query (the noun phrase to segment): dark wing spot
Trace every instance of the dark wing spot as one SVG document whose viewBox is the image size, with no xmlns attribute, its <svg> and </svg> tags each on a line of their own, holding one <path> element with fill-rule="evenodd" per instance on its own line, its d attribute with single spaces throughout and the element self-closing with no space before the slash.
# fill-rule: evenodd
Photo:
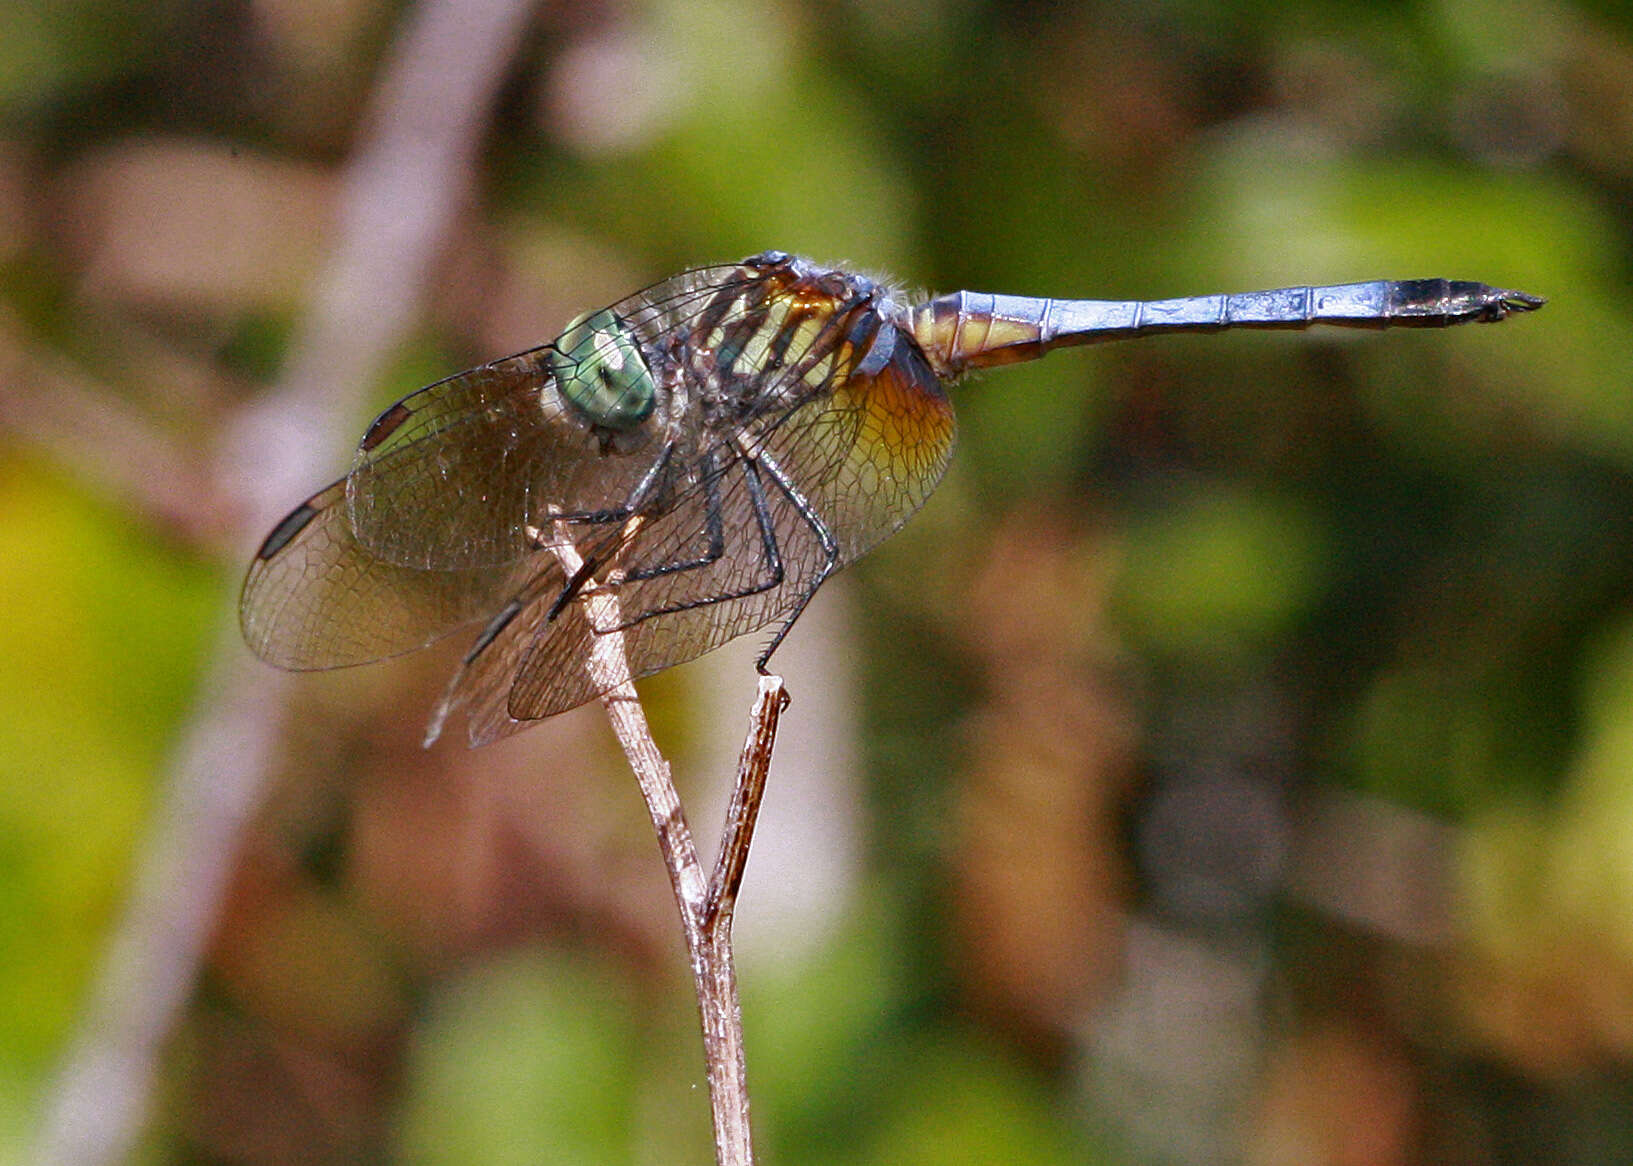
<svg viewBox="0 0 1633 1166">
<path fill-rule="evenodd" d="M 257 558 L 262 561 L 267 561 L 274 557 L 312 521 L 321 511 L 307 503 L 303 503 L 277 524 L 261 545 L 257 553 Z"/>
<path fill-rule="evenodd" d="M 524 605 L 520 600 L 513 598 L 488 624 L 466 655 L 464 662 L 469 665 L 495 640 L 522 609 Z"/>
<path fill-rule="evenodd" d="M 360 449 L 365 452 L 371 451 L 383 442 L 393 433 L 412 415 L 412 411 L 399 401 L 380 415 L 371 425 L 360 444 Z"/>
</svg>

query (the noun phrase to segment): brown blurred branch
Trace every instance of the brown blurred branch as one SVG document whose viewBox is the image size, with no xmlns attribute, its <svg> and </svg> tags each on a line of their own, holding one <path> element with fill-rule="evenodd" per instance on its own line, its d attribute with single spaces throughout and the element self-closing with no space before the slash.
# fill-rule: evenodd
<svg viewBox="0 0 1633 1166">
<path fill-rule="evenodd" d="M 229 438 L 219 465 L 218 481 L 245 519 L 245 546 L 335 466 L 333 442 L 417 311 L 434 257 L 468 189 L 479 142 L 492 101 L 535 7 L 529 0 L 425 0 L 413 11 L 384 64 L 360 144 L 345 174 L 336 246 L 278 385 Z M 180 744 L 139 860 L 131 897 L 47 1107 L 33 1162 L 84 1165 L 122 1161 L 140 1132 L 157 1057 L 191 986 L 215 919 L 244 823 L 259 802 L 277 742 L 287 679 L 250 659 L 232 622 L 224 628 L 204 702 Z"/>
<path fill-rule="evenodd" d="M 27 342 L 13 321 L 0 313 L 0 426 L 25 438 L 76 473 L 167 528 L 204 543 L 213 540 L 228 520 L 208 484 L 209 472 L 205 459 L 185 451 L 140 411 L 124 403 L 111 390 L 92 388 L 84 375 L 52 363 Z"/>
</svg>

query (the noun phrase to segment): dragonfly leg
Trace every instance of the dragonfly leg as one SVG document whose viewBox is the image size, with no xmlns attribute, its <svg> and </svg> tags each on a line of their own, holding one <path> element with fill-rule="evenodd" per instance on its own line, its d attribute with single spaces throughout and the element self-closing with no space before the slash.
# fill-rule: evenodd
<svg viewBox="0 0 1633 1166">
<path fill-rule="evenodd" d="M 760 594 L 780 586 L 785 577 L 785 568 L 776 538 L 774 523 L 761 479 L 759 458 L 744 457 L 741 462 L 761 544 L 761 556 L 766 572 L 765 577 L 737 590 L 648 610 L 609 631 L 625 630 L 656 616 L 668 615 Z M 697 568 L 707 564 L 700 561 L 687 564 L 672 564 L 650 570 L 643 577 L 650 578 L 680 570 Z M 723 520 L 719 512 L 719 497 L 717 488 L 710 494 L 710 503 L 714 510 L 710 526 L 721 528 L 721 555 L 724 551 Z M 638 578 L 632 574 L 627 580 Z"/>
<path fill-rule="evenodd" d="M 701 554 L 694 557 L 628 571 L 607 582 L 614 587 L 624 584 L 702 568 L 717 562 L 725 554 L 725 537 L 718 483 L 722 475 L 718 465 L 718 455 L 712 451 L 705 455 L 702 478 L 704 490 L 705 520 L 707 542 Z M 590 552 L 557 597 L 546 617 L 547 621 L 553 621 L 571 600 L 593 581 L 595 575 L 618 555 L 632 531 L 624 530 L 616 541 L 603 549 Z M 639 504 L 632 502 L 628 508 L 631 513 L 625 524 L 639 512 Z M 607 511 L 600 514 L 613 515 L 615 511 Z"/>
<path fill-rule="evenodd" d="M 840 555 L 838 544 L 831 530 L 796 485 L 773 459 L 762 453 L 756 460 L 770 475 L 773 481 L 817 537 L 825 556 L 824 563 L 800 594 L 792 608 L 784 618 L 769 643 L 756 660 L 756 670 L 764 674 L 770 659 L 824 581 L 838 568 Z"/>
<path fill-rule="evenodd" d="M 719 560 L 725 553 L 724 528 L 719 483 L 723 473 L 718 464 L 718 456 L 713 450 L 705 455 L 706 461 L 703 477 L 705 500 L 705 521 L 707 544 L 702 554 L 693 558 L 630 570 L 623 577 L 624 582 L 643 580 L 705 567 Z"/>
<path fill-rule="evenodd" d="M 549 519 L 579 525 L 604 525 L 625 521 L 640 512 L 657 489 L 660 481 L 673 459 L 677 443 L 669 441 L 621 505 L 603 510 L 569 513 L 551 513 Z"/>
<path fill-rule="evenodd" d="M 552 515 L 553 522 L 604 526 L 616 523 L 626 523 L 640 515 L 657 489 L 657 485 L 673 458 L 676 444 L 670 441 L 620 506 L 599 511 L 557 514 Z M 600 569 L 617 554 L 627 536 L 627 530 L 603 549 L 585 554 L 579 567 L 564 586 L 546 615 L 546 622 L 553 622 L 570 601 L 578 595 Z M 541 532 L 535 539 L 541 549 L 550 542 Z M 720 549 L 713 552 L 713 559 L 723 554 L 723 534 Z M 712 561 L 707 550 L 699 563 Z M 708 481 L 712 486 L 712 453 Z"/>
</svg>

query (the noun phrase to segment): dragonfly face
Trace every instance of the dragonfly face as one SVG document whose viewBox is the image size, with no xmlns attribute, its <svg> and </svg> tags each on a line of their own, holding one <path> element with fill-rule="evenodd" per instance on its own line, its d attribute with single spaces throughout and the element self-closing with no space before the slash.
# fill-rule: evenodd
<svg viewBox="0 0 1633 1166">
<path fill-rule="evenodd" d="M 551 344 L 470 370 L 412 394 L 380 414 L 362 439 L 350 473 L 296 507 L 263 542 L 245 581 L 239 614 L 247 643 L 267 661 L 289 669 L 322 669 L 362 663 L 419 648 L 465 626 L 477 635 L 432 722 L 429 741 L 452 710 L 464 709 L 473 745 L 592 699 L 605 689 L 588 667 L 595 638 L 618 632 L 633 677 L 647 676 L 763 626 L 774 627 L 761 668 L 820 585 L 907 521 L 942 478 L 954 444 L 955 422 L 942 382 L 968 368 L 1040 355 L 1054 347 L 1163 330 L 1304 326 L 1319 321 L 1365 326 L 1490 320 L 1541 305 L 1533 296 L 1444 280 L 1362 284 L 1148 303 L 1052 300 L 964 293 L 907 306 L 869 279 L 770 251 L 740 263 L 688 271 L 576 320 Z M 593 616 L 590 595 L 613 596 L 616 619 Z"/>
</svg>

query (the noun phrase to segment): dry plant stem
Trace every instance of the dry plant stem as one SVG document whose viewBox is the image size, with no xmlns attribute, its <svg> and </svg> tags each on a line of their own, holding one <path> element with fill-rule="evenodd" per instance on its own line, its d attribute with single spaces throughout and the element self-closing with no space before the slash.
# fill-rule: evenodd
<svg viewBox="0 0 1633 1166">
<path fill-rule="evenodd" d="M 371 117 L 344 177 L 338 236 L 309 314 L 291 345 L 285 375 L 253 417 L 244 418 L 217 470 L 221 490 L 244 512 L 245 537 L 258 536 L 333 463 L 327 435 L 339 432 L 411 320 L 435 255 L 470 184 L 475 153 L 493 96 L 523 37 L 534 0 L 422 0 L 409 14 L 385 61 L 371 104 Z M 47 1096 L 31 1163 L 88 1166 L 126 1161 L 142 1127 L 156 1062 L 193 983 L 235 857 L 242 825 L 255 811 L 277 744 L 288 679 L 249 657 L 234 627 L 223 628 L 214 666 L 200 688 L 206 694 L 179 742 L 137 859 L 129 903 L 116 928 L 57 1079 Z"/>
<path fill-rule="evenodd" d="M 778 720 L 788 700 L 780 677 L 764 676 L 761 680 L 713 879 L 706 880 L 668 764 L 654 742 L 630 678 L 621 632 L 610 631 L 597 635 L 588 666 L 599 683 L 610 686 L 602 701 L 647 805 L 678 905 L 701 1017 L 718 1166 L 751 1166 L 753 1159 L 742 1026 L 731 943 L 732 911 L 746 861 L 763 792 Z M 617 597 L 612 589 L 590 587 L 581 595 L 593 627 L 611 629 L 623 623 Z M 583 562 L 569 540 L 565 524 L 558 523 L 552 549 L 562 562 L 567 577 L 574 578 Z"/>
<path fill-rule="evenodd" d="M 732 914 L 764 788 L 778 717 L 788 701 L 779 676 L 764 676 L 761 680 L 714 877 L 707 882 L 666 763 L 654 744 L 632 685 L 627 682 L 603 699 L 616 734 L 635 772 L 650 813 L 678 904 L 701 1018 L 718 1166 L 750 1166 L 753 1160 L 744 1044 L 732 946 Z M 599 641 L 620 640 L 616 650 L 622 659 L 621 638 L 610 634 Z"/>
<path fill-rule="evenodd" d="M 780 676 L 764 675 L 760 679 L 757 697 L 751 715 L 751 725 L 739 762 L 736 785 L 728 810 L 715 870 L 710 880 L 709 896 L 704 913 L 705 927 L 718 927 L 729 933 L 737 894 L 741 884 L 766 780 L 781 713 L 790 704 Z"/>
</svg>

